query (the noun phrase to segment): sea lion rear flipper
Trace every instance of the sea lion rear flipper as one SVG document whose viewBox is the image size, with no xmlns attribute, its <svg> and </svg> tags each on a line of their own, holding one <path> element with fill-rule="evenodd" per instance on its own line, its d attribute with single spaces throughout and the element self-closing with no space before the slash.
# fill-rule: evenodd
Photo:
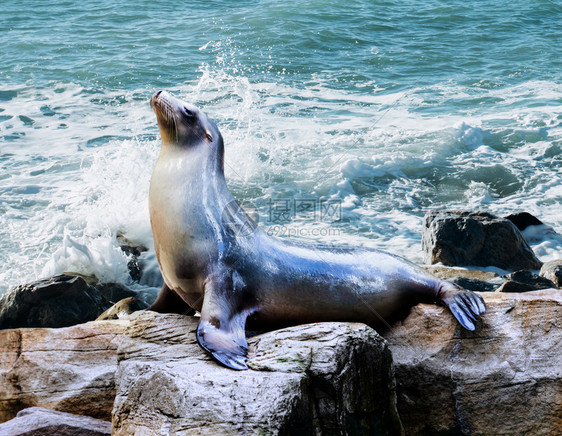
<svg viewBox="0 0 562 436">
<path fill-rule="evenodd" d="M 479 315 L 483 314 L 486 311 L 485 304 L 481 296 L 478 294 L 459 287 L 449 282 L 444 281 L 439 294 L 440 301 L 449 308 L 451 312 L 463 327 L 468 330 L 473 331 L 476 329 L 475 323 Z"/>
<path fill-rule="evenodd" d="M 173 313 L 189 315 L 195 314 L 195 310 L 192 308 L 164 283 L 156 299 L 150 307 L 146 309 L 160 313 Z"/>
<path fill-rule="evenodd" d="M 206 285 L 205 296 L 201 313 L 201 319 L 197 331 L 197 339 L 202 348 L 209 352 L 220 363 L 232 369 L 241 370 L 247 369 L 246 363 L 247 359 L 248 347 L 245 335 L 245 325 L 247 317 L 252 311 L 244 310 L 238 311 L 231 295 L 226 295 L 225 290 L 212 285 Z"/>
</svg>

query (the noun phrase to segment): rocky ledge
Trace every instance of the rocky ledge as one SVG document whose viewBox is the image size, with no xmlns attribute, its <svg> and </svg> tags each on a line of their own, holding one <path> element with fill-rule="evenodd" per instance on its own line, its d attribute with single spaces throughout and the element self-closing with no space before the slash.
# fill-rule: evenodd
<svg viewBox="0 0 562 436">
<path fill-rule="evenodd" d="M 139 311 L 125 319 L 93 322 L 59 329 L 14 329 L 0 331 L 2 347 L 0 362 L 0 421 L 10 420 L 23 408 L 35 406 L 112 421 L 113 434 L 214 434 L 218 433 L 275 434 L 279 433 L 326 434 L 556 434 L 562 433 L 562 292 L 554 289 L 517 294 L 483 293 L 488 307 L 481 329 L 474 332 L 463 331 L 444 308 L 431 305 L 417 305 L 407 318 L 384 333 L 385 340 L 369 327 L 354 323 L 318 323 L 279 330 L 250 337 L 250 371 L 236 372 L 217 365 L 195 343 L 197 318 Z"/>
</svg>

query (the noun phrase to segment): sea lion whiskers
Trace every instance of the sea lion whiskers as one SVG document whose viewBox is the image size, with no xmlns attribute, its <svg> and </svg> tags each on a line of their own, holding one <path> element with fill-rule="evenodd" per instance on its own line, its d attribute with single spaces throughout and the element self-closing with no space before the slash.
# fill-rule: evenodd
<svg viewBox="0 0 562 436">
<path fill-rule="evenodd" d="M 178 143 L 180 138 L 180 133 L 178 130 L 178 116 L 176 108 L 172 104 L 166 97 L 168 93 L 157 92 L 151 99 L 151 106 L 155 112 L 159 121 L 158 123 L 162 138 L 170 142 Z"/>
</svg>

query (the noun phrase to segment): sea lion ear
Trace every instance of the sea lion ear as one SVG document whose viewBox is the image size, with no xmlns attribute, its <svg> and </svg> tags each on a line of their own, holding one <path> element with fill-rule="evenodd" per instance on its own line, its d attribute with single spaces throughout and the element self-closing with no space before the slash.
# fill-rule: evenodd
<svg viewBox="0 0 562 436">
<path fill-rule="evenodd" d="M 229 280 L 209 281 L 205 287 L 205 295 L 201 314 L 201 318 L 196 334 L 197 340 L 201 347 L 207 351 L 220 363 L 232 369 L 241 370 L 249 369 L 246 364 L 248 351 L 248 347 L 245 335 L 245 326 L 247 317 L 255 310 L 237 310 L 236 305 L 232 304 L 233 284 L 232 278 L 228 276 Z"/>
</svg>

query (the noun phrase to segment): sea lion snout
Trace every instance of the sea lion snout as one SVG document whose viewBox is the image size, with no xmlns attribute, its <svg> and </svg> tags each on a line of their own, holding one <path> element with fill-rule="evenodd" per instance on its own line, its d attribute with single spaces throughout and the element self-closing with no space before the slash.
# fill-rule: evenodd
<svg viewBox="0 0 562 436">
<path fill-rule="evenodd" d="M 222 156 L 222 138 L 214 122 L 210 119 L 194 105 L 185 102 L 176 98 L 166 91 L 160 90 L 153 94 L 150 100 L 151 107 L 156 114 L 163 144 L 174 144 L 184 146 L 192 146 L 204 143 L 214 145 Z"/>
<path fill-rule="evenodd" d="M 159 128 L 163 141 L 169 143 L 178 143 L 185 139 L 197 134 L 198 120 L 198 110 L 193 106 L 178 100 L 166 91 L 159 90 L 152 95 L 150 102 L 151 106 L 157 117 Z"/>
<path fill-rule="evenodd" d="M 150 100 L 150 104 L 153 109 L 154 109 L 155 105 L 159 97 L 164 91 L 162 90 L 157 90 L 152 96 Z"/>
</svg>

